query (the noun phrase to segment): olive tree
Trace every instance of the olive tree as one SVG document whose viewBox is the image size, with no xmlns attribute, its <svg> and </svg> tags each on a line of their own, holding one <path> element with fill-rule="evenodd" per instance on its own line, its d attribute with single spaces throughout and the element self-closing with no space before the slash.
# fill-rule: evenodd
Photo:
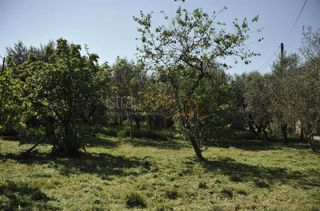
<svg viewBox="0 0 320 211">
<path fill-rule="evenodd" d="M 262 75 L 258 72 L 250 72 L 250 73 L 237 76 L 235 78 L 232 82 L 232 88 L 233 104 L 238 110 L 241 115 L 240 116 L 245 122 L 245 124 L 250 130 L 253 134 L 258 135 L 263 134 L 267 140 L 268 138 L 268 131 L 270 124 L 272 120 L 272 114 L 270 110 L 271 104 L 271 98 L 270 81 L 268 75 Z"/>
<path fill-rule="evenodd" d="M 142 121 L 142 117 L 140 113 L 138 104 L 139 100 L 139 93 L 145 89 L 147 77 L 142 65 L 131 62 L 126 59 L 117 58 L 116 62 L 112 67 L 111 83 L 112 91 L 112 95 L 110 99 L 113 106 L 112 112 L 116 115 L 114 115 L 116 122 L 121 124 L 123 120 L 127 119 L 130 124 L 130 131 L 132 131 L 132 120 L 134 120 L 136 124 L 136 128 L 140 130 L 140 122 Z"/>
<path fill-rule="evenodd" d="M 301 49 L 301 52 L 304 57 L 305 61 L 299 75 L 294 78 L 296 83 L 295 96 L 295 106 L 297 115 L 297 119 L 301 120 L 301 130 L 306 137 L 310 144 L 311 149 L 314 150 L 313 141 L 314 136 L 320 134 L 320 67 L 320 31 L 313 32 L 311 27 L 303 32 L 303 45 Z"/>
<path fill-rule="evenodd" d="M 272 99 L 271 108 L 273 116 L 273 122 L 276 128 L 280 128 L 280 130 L 283 136 L 285 144 L 288 144 L 288 126 L 294 127 L 296 120 L 296 116 L 295 107 L 296 109 L 295 100 L 295 94 L 296 94 L 294 86 L 296 82 L 291 81 L 300 74 L 300 68 L 301 66 L 299 58 L 297 54 L 291 54 L 287 56 L 285 52 L 279 59 L 279 60 L 273 63 L 272 72 L 270 77 L 271 81 L 271 90 L 272 94 L 271 97 Z"/>
</svg>

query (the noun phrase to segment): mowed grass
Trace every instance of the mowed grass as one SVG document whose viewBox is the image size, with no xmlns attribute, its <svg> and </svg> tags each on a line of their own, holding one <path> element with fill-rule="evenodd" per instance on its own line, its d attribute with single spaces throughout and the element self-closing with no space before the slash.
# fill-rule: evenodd
<svg viewBox="0 0 320 211">
<path fill-rule="evenodd" d="M 247 141 L 243 140 L 235 145 L 227 142 L 215 147 L 210 147 L 203 153 L 208 162 L 199 162 L 195 159 L 193 150 L 186 142 L 175 140 L 168 141 L 124 138 L 124 139 L 113 138 L 101 135 L 99 139 L 95 140 L 87 149 L 87 154 L 77 158 L 48 158 L 49 145 L 41 145 L 35 155 L 18 155 L 31 145 L 19 145 L 19 141 L 0 140 L 0 210 L 120 210 L 131 209 L 162 210 L 298 210 L 319 210 L 320 204 L 320 155 L 312 152 L 303 144 L 286 147 L 279 144 L 270 144 L 257 140 Z"/>
</svg>

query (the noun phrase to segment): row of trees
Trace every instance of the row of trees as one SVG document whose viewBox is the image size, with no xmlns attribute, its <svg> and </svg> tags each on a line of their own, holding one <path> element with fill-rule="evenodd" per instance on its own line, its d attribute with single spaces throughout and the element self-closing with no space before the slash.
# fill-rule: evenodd
<svg viewBox="0 0 320 211">
<path fill-rule="evenodd" d="M 246 64 L 250 62 L 250 58 L 257 55 L 246 48 L 245 44 L 248 39 L 249 23 L 256 23 L 258 18 L 233 21 L 233 31 L 227 31 L 225 24 L 218 21 L 201 10 L 197 9 L 191 12 L 179 7 L 174 18 L 170 19 L 165 13 L 163 18 L 168 23 L 157 27 L 152 26 L 152 14 L 141 13 L 139 17 L 134 18 L 139 27 L 141 44 L 138 63 L 119 58 L 111 67 L 106 63 L 98 65 L 98 55 L 90 53 L 85 49 L 86 53 L 82 55 L 80 46 L 61 39 L 38 48 L 32 47 L 26 48 L 21 41 L 7 51 L 6 60 L 1 69 L 0 80 L 0 132 L 4 134 L 19 134 L 23 140 L 41 136 L 39 143 L 45 140 L 52 144 L 52 153 L 57 155 L 62 154 L 74 155 L 84 148 L 87 140 L 96 132 L 97 125 L 129 125 L 130 131 L 139 129 L 144 125 L 149 125 L 149 129 L 173 128 L 181 133 L 191 143 L 198 158 L 202 160 L 202 146 L 218 138 L 224 129 L 234 127 L 251 130 L 256 135 L 262 134 L 267 139 L 278 130 L 282 132 L 286 141 L 288 129 L 295 127 L 297 120 L 301 125 L 301 133 L 310 141 L 315 134 L 319 133 L 320 123 L 320 76 L 319 72 L 320 50 L 320 32 L 305 31 L 302 52 L 304 59 L 300 59 L 297 54 L 288 55 L 284 54 L 274 63 L 272 73 L 263 75 L 257 72 L 231 77 L 224 72 L 230 66 L 221 61 L 230 56 L 237 57 Z"/>
<path fill-rule="evenodd" d="M 295 53 L 287 55 L 284 51 L 274 63 L 272 67 L 272 72 L 263 75 L 258 72 L 254 72 L 235 77 L 232 83 L 235 103 L 242 115 L 249 129 L 256 135 L 263 134 L 267 140 L 269 134 L 281 133 L 286 144 L 288 144 L 288 131 L 299 133 L 300 137 L 309 141 L 311 149 L 313 149 L 313 137 L 319 133 L 320 125 L 319 119 L 320 115 L 320 68 L 319 64 L 320 58 L 320 33 L 309 29 L 304 31 L 303 46 L 301 49 L 301 56 Z"/>
</svg>

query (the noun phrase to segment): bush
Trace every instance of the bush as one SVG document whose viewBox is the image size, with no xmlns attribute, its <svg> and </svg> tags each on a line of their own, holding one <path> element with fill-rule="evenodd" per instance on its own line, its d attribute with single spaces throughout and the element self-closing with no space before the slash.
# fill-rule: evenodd
<svg viewBox="0 0 320 211">
<path fill-rule="evenodd" d="M 243 182 L 243 179 L 239 176 L 235 175 L 231 175 L 233 176 L 230 176 L 230 181 L 235 182 Z"/>
<path fill-rule="evenodd" d="M 127 194 L 126 200 L 126 204 L 127 208 L 146 208 L 147 206 L 145 200 L 137 193 L 132 193 L 128 195 Z"/>
<path fill-rule="evenodd" d="M 266 181 L 262 180 L 258 180 L 256 181 L 255 182 L 255 186 L 259 188 L 269 188 L 270 186 L 270 184 Z"/>
<path fill-rule="evenodd" d="M 207 189 L 208 187 L 206 182 L 199 182 L 198 186 L 200 190 L 201 189 Z"/>
<path fill-rule="evenodd" d="M 169 190 L 171 191 L 166 191 L 165 196 L 166 198 L 174 200 L 175 199 L 178 197 L 178 192 L 174 190 Z"/>
<path fill-rule="evenodd" d="M 107 136 L 117 137 L 118 136 L 118 132 L 117 129 L 113 128 L 110 128 L 104 127 L 100 129 L 99 132 Z"/>
<path fill-rule="evenodd" d="M 234 195 L 233 190 L 234 189 L 228 188 L 223 188 L 223 191 L 222 189 L 221 194 L 225 197 L 229 198 L 233 198 Z"/>
</svg>

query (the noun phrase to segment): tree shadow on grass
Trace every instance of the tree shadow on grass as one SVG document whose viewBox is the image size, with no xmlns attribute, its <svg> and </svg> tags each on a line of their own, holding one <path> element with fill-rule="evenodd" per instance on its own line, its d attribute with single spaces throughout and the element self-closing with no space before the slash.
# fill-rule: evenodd
<svg viewBox="0 0 320 211">
<path fill-rule="evenodd" d="M 301 140 L 300 137 L 293 136 L 293 135 L 288 138 L 288 144 L 286 144 L 282 138 L 274 136 L 270 136 L 268 141 L 265 137 L 252 134 L 250 131 L 242 130 L 231 130 L 228 132 L 226 132 L 222 138 L 211 143 L 209 143 L 209 146 L 213 146 L 225 148 L 229 148 L 232 147 L 248 151 L 255 151 L 276 150 L 285 148 L 302 149 L 310 149 L 309 143 L 305 140 Z"/>
<path fill-rule="evenodd" d="M 213 146 L 224 148 L 228 148 L 232 147 L 248 151 L 261 151 L 278 149 L 279 147 L 279 145 L 272 142 L 258 139 L 248 140 L 244 139 L 240 139 L 234 140 L 235 139 L 231 139 L 227 140 L 220 140 L 215 142 L 210 145 Z"/>
<path fill-rule="evenodd" d="M 118 147 L 119 143 L 115 141 L 109 139 L 96 137 L 95 138 L 91 138 L 91 139 L 87 141 L 86 146 L 91 147 L 96 147 L 113 148 Z"/>
<path fill-rule="evenodd" d="M 257 139 L 234 139 L 220 140 L 213 142 L 210 146 L 225 148 L 229 148 L 232 147 L 243 150 L 250 151 L 257 151 L 276 150 L 280 150 L 286 148 L 299 149 L 306 150 L 310 149 L 310 148 L 309 144 L 305 141 L 298 141 L 295 139 L 289 139 L 289 143 L 288 144 L 284 144 L 283 140 L 279 139 L 266 140 L 255 138 Z"/>
<path fill-rule="evenodd" d="M 86 146 L 91 147 L 98 147 L 113 148 L 118 147 L 118 142 L 109 139 L 98 137 L 93 137 L 86 140 L 85 141 Z M 21 138 L 14 136 L 0 136 L 0 139 L 7 141 L 17 141 L 21 144 L 35 144 L 39 142 L 39 140 L 43 137 L 38 137 L 31 139 L 25 140 L 21 140 Z M 53 143 L 51 143 L 46 139 L 42 139 L 44 140 L 40 143 L 43 144 L 47 144 L 51 145 Z"/>
<path fill-rule="evenodd" d="M 144 173 L 150 169 L 151 163 L 147 161 L 133 157 L 115 156 L 110 154 L 102 153 L 97 154 L 93 154 L 84 153 L 76 157 L 67 157 L 51 158 L 49 154 L 43 153 L 33 153 L 31 154 L 22 154 L 18 155 L 14 154 L 0 155 L 0 160 L 13 159 L 20 163 L 29 165 L 33 164 L 46 165 L 50 168 L 54 168 L 58 170 L 62 175 L 68 176 L 72 174 L 76 174 L 85 173 L 94 174 L 98 176 L 103 179 L 107 179 L 109 177 L 113 175 L 118 176 L 126 176 L 130 175 L 137 176 Z M 139 171 L 130 171 L 134 168 L 139 168 Z"/>
<path fill-rule="evenodd" d="M 118 176 L 126 176 L 130 175 L 137 176 L 140 174 L 145 173 L 150 167 L 150 163 L 142 160 L 135 157 L 130 157 L 130 158 L 122 156 L 116 156 L 104 153 L 98 154 L 87 154 L 82 156 L 78 158 L 72 158 L 56 159 L 55 163 L 62 174 L 67 175 L 80 173 L 81 172 L 86 173 L 95 174 L 104 179 L 108 178 L 108 177 L 113 175 Z M 126 171 L 134 168 L 138 168 L 141 167 L 140 171 Z"/>
<path fill-rule="evenodd" d="M 48 205 L 48 201 L 52 200 L 44 193 L 37 187 L 32 187 L 26 183 L 19 183 L 12 181 L 6 181 L 0 184 L 0 195 L 3 197 L 0 197 L 0 210 L 58 210 L 58 208 Z"/>
<path fill-rule="evenodd" d="M 217 173 L 221 173 L 229 177 L 231 181 L 240 182 L 253 182 L 257 187 L 262 188 L 266 187 L 267 188 L 274 183 L 279 182 L 285 184 L 292 184 L 306 189 L 311 188 L 316 186 L 320 188 L 320 181 L 319 172 L 315 171 L 304 172 L 304 173 L 297 171 L 288 171 L 287 169 L 278 167 L 266 167 L 247 164 L 241 163 L 231 158 L 226 157 L 215 160 L 206 161 L 202 162 L 203 167 L 209 171 L 216 171 Z"/>
<path fill-rule="evenodd" d="M 186 143 L 181 143 L 181 141 L 173 140 L 175 139 L 167 140 L 161 140 L 143 139 L 138 139 L 134 138 L 136 139 L 127 139 L 124 141 L 122 142 L 131 144 L 134 146 L 148 147 L 152 147 L 160 149 L 167 149 L 178 150 L 182 148 L 191 147 Z"/>
</svg>

